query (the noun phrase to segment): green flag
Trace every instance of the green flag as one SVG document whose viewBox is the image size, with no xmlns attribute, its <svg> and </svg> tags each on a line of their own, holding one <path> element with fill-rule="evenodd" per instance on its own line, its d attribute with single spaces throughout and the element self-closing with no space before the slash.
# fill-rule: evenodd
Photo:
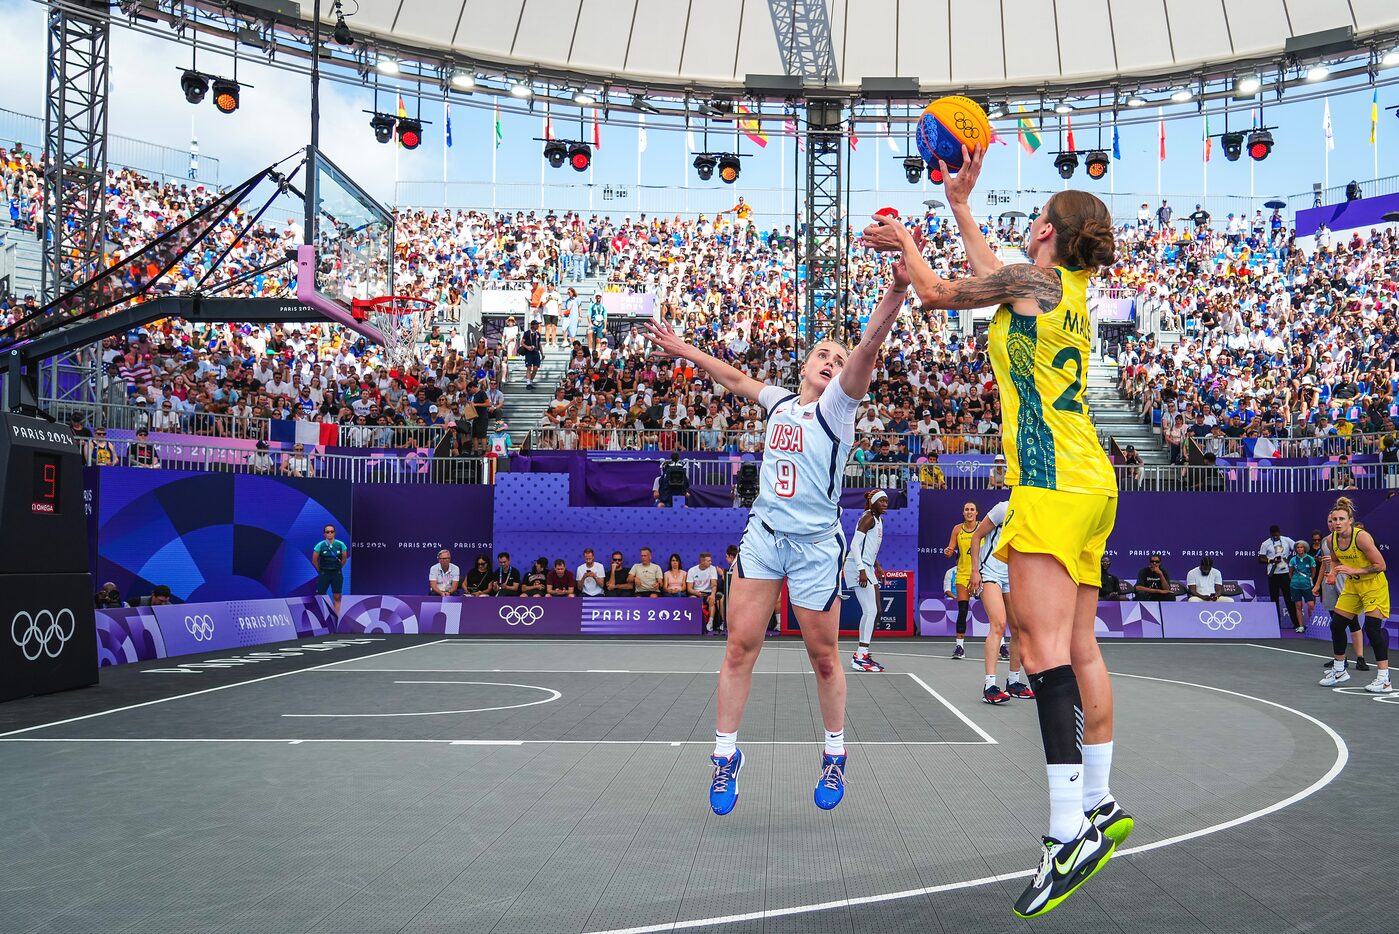
<svg viewBox="0 0 1399 934">
<path fill-rule="evenodd" d="M 1024 117 L 1018 117 L 1017 121 L 1019 142 L 1028 154 L 1033 154 L 1041 146 L 1041 140 L 1032 121 Z M 1023 105 L 1018 109 L 1022 113 L 1026 113 Z"/>
<path fill-rule="evenodd" d="M 495 117 L 494 122 L 494 136 L 495 146 L 498 150 L 503 138 L 503 132 L 499 107 L 497 103 L 494 113 Z"/>
</svg>

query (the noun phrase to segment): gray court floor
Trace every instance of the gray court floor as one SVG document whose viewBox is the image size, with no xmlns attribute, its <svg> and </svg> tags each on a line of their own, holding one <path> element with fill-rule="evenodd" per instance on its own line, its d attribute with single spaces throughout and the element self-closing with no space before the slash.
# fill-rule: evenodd
<svg viewBox="0 0 1399 934">
<path fill-rule="evenodd" d="M 1304 643 L 1112 643 L 1105 647 L 1118 698 L 1114 793 L 1138 818 L 1138 833 L 1100 875 L 1051 916 L 1027 925 L 1009 911 L 1033 865 L 1047 807 L 1034 703 L 980 704 L 981 658 L 950 661 L 947 643 L 889 640 L 876 645 L 887 673 L 849 673 L 847 799 L 832 813 L 813 807 L 820 721 L 812 677 L 798 642 L 768 642 L 739 739 L 747 757 L 737 810 L 720 819 L 706 805 L 715 683 L 723 644 L 712 641 L 481 640 L 402 637 L 302 644 L 255 663 L 240 656 L 105 669 L 101 687 L 0 707 L 0 932 L 93 932 L 480 932 L 546 934 L 687 930 L 725 932 L 996 932 L 1008 930 L 1162 932 L 1390 931 L 1399 869 L 1391 827 L 1399 704 L 1318 687 L 1319 659 Z"/>
</svg>

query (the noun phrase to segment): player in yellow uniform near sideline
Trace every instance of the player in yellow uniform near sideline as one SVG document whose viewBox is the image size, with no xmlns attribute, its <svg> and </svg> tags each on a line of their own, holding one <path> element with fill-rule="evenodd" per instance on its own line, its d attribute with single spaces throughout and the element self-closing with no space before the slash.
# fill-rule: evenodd
<svg viewBox="0 0 1399 934">
<path fill-rule="evenodd" d="M 1332 529 L 1324 572 L 1328 583 L 1334 584 L 1338 574 L 1345 577 L 1332 615 L 1333 667 L 1319 683 L 1330 688 L 1351 679 L 1344 662 L 1347 633 L 1362 612 L 1365 617 L 1364 629 L 1376 659 L 1377 678 L 1365 689 L 1372 694 L 1392 694 L 1388 656 L 1388 634 L 1383 626 L 1391 611 L 1385 560 L 1369 531 L 1356 527 L 1354 503 L 1343 495 L 1337 499 L 1328 517 L 1328 526 Z"/>
<path fill-rule="evenodd" d="M 953 527 L 948 545 L 944 550 L 944 555 L 950 558 L 955 556 L 957 560 L 955 571 L 955 595 L 958 607 L 958 614 L 956 622 L 956 641 L 951 658 L 959 660 L 965 657 L 965 639 L 971 594 L 970 585 L 973 562 L 971 547 L 972 539 L 979 522 L 979 510 L 974 502 L 968 501 L 963 506 L 963 521 Z"/>
<path fill-rule="evenodd" d="M 1088 192 L 1062 191 L 1051 196 L 1028 230 L 1025 249 L 1030 264 L 1003 265 L 983 237 L 968 204 L 985 152 L 964 152 L 964 167 L 953 177 L 944 164 L 945 193 L 957 221 L 974 278 L 944 281 L 928 266 L 912 236 L 898 220 L 879 215 L 864 233 L 866 245 L 879 250 L 901 250 L 918 296 L 926 307 L 965 309 L 998 306 L 987 337 L 992 365 L 1001 394 L 1008 484 L 1013 488 L 997 557 L 1008 562 L 1016 635 L 1036 698 L 1050 793 L 1050 829 L 1043 839 L 1039 867 L 1013 909 L 1019 917 L 1036 917 L 1054 909 L 1103 866 L 1134 825 L 1108 791 L 1113 731 L 1113 693 L 1094 633 L 1102 553 L 1116 515 L 1116 481 L 1082 400 L 1091 332 L 1085 292 L 1091 276 L 1114 260 L 1113 222 L 1104 202 Z"/>
</svg>

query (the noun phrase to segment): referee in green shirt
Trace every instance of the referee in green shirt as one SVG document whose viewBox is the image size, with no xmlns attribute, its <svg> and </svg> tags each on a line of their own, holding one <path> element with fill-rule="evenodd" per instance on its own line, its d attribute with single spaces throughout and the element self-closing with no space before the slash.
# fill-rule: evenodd
<svg viewBox="0 0 1399 934">
<path fill-rule="evenodd" d="M 318 573 L 315 594 L 320 595 L 333 592 L 334 600 L 334 612 L 338 620 L 340 612 L 343 587 L 343 568 L 348 558 L 348 545 L 337 539 L 335 527 L 327 524 L 323 530 L 324 539 L 314 545 L 312 559 Z"/>
</svg>

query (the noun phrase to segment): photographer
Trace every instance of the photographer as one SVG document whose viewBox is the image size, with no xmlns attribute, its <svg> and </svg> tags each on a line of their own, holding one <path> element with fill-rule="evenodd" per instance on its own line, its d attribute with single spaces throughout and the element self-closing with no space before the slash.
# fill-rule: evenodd
<svg viewBox="0 0 1399 934">
<path fill-rule="evenodd" d="M 95 594 L 94 600 L 96 609 L 109 609 L 122 608 L 126 606 L 113 582 L 108 582 L 103 584 L 102 588 Z"/>
<path fill-rule="evenodd" d="M 687 495 L 689 490 L 689 479 L 684 466 L 680 460 L 678 452 L 672 452 L 669 460 L 663 464 L 659 475 L 653 486 L 653 498 L 657 506 L 667 507 L 674 506 L 674 497 Z"/>
</svg>

